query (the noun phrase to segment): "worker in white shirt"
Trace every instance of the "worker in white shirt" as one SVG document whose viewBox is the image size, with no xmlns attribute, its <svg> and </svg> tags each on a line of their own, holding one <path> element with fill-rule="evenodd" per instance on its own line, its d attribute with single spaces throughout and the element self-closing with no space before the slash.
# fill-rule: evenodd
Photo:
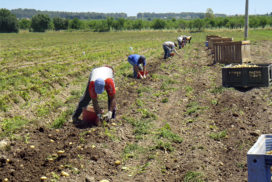
<svg viewBox="0 0 272 182">
<path fill-rule="evenodd" d="M 184 36 L 180 36 L 177 38 L 178 46 L 179 44 L 179 49 L 183 48 L 184 46 Z"/>
<path fill-rule="evenodd" d="M 108 111 L 104 117 L 108 120 L 115 118 L 116 103 L 115 94 L 116 94 L 114 80 L 114 72 L 112 68 L 107 66 L 102 67 L 94 68 L 90 74 L 87 86 L 84 94 L 80 100 L 76 109 L 72 117 L 74 124 L 78 124 L 79 120 L 79 116 L 81 115 L 83 108 L 87 106 L 92 99 L 93 106 L 95 111 L 97 115 L 97 119 L 96 124 L 97 126 L 102 119 L 102 111 L 99 106 L 98 101 L 98 94 L 101 94 L 106 90 L 108 97 Z"/>
<path fill-rule="evenodd" d="M 164 55 L 164 59 L 166 59 L 170 57 L 170 53 L 173 52 L 174 52 L 179 56 L 180 56 L 177 52 L 175 48 L 176 46 L 177 48 L 177 44 L 174 42 L 168 41 L 163 43 Z"/>
</svg>

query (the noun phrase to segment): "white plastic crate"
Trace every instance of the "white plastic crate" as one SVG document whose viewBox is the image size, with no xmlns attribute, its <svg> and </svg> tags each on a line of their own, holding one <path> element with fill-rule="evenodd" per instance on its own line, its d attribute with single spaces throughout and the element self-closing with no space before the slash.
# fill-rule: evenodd
<svg viewBox="0 0 272 182">
<path fill-rule="evenodd" d="M 259 137 L 257 141 L 250 149 L 247 154 L 248 175 L 248 182 L 271 182 L 271 171 L 270 169 L 272 165 L 272 155 L 266 153 L 272 150 L 272 134 L 264 134 Z"/>
</svg>

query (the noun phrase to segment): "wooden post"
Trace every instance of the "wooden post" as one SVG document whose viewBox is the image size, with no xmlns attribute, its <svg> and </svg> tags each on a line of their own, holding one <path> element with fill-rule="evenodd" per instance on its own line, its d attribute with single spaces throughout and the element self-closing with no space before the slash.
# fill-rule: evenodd
<svg viewBox="0 0 272 182">
<path fill-rule="evenodd" d="M 247 40 L 248 36 L 248 26 L 249 22 L 248 13 L 248 0 L 246 0 L 245 11 L 245 29 L 244 36 L 244 40 Z"/>
</svg>

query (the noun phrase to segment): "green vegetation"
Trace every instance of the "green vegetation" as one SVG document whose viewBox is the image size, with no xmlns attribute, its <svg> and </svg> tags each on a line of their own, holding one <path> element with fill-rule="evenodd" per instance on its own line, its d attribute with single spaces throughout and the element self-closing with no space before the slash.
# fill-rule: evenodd
<svg viewBox="0 0 272 182">
<path fill-rule="evenodd" d="M 42 14 L 38 14 L 34 16 L 33 15 L 31 22 L 31 27 L 34 32 L 45 32 L 45 30 L 49 29 L 49 24 L 51 20 L 50 19 L 48 15 Z"/>
<path fill-rule="evenodd" d="M 123 117 L 124 120 L 132 125 L 134 128 L 133 132 L 137 140 L 138 139 L 143 139 L 143 136 L 150 133 L 151 124 L 151 120 L 137 120 L 133 118 L 127 117 Z"/>
<path fill-rule="evenodd" d="M 4 136 L 6 135 L 10 136 L 11 135 L 17 130 L 24 126 L 28 123 L 30 122 L 26 119 L 20 116 L 14 116 L 16 117 L 6 119 L 1 123 L 0 124 L 1 127 L 3 131 L 0 135 L 0 136 Z"/>
<path fill-rule="evenodd" d="M 19 27 L 18 22 L 15 15 L 12 14 L 9 10 L 5 9 L 0 9 L 0 33 L 5 33 L 16 32 L 16 34 L 19 30 Z"/>
<path fill-rule="evenodd" d="M 203 176 L 204 175 L 199 172 L 190 171 L 188 172 L 187 172 L 184 178 L 183 182 L 204 182 Z"/>
<path fill-rule="evenodd" d="M 154 41 L 154 37 L 170 37 L 172 33 L 163 33 L 159 32 L 154 34 L 146 32 L 116 33 L 99 34 L 93 33 L 75 32 L 71 33 L 65 32 L 53 32 L 55 33 L 37 34 L 32 33 L 6 34 L 0 34 L 1 43 L 0 48 L 0 63 L 1 67 L 0 76 L 1 81 L 0 84 L 0 117 L 2 118 L 1 129 L 4 122 L 25 118 L 23 114 L 28 113 L 27 120 L 49 124 L 52 127 L 57 128 L 61 127 L 66 122 L 70 120 L 73 111 L 85 88 L 89 73 L 93 67 L 108 64 L 112 61 L 119 60 L 114 66 L 116 71 L 116 76 L 126 79 L 128 75 L 123 73 L 131 73 L 131 67 L 127 62 L 123 62 L 128 51 L 128 45 L 141 52 L 147 47 L 156 50 L 161 49 L 159 40 Z M 155 113 L 143 108 L 139 111 L 145 119 L 156 118 Z M 148 93 L 152 89 L 148 87 L 139 87 L 138 93 Z M 14 121 L 15 128 L 23 127 L 24 124 L 29 122 L 19 122 L 18 127 Z M 159 53 L 153 54 L 152 52 L 144 54 L 148 57 L 156 56 Z M 16 118 L 11 113 L 14 109 L 18 112 Z M 143 100 L 138 100 L 139 106 L 145 103 Z M 102 95 L 100 99 L 107 100 L 106 96 Z M 2 135 L 10 133 L 3 130 Z M 113 45 L 106 49 L 104 48 L 109 44 Z M 81 53 L 85 51 L 85 56 Z"/>
<path fill-rule="evenodd" d="M 210 137 L 213 139 L 218 141 L 227 137 L 227 132 L 225 129 L 224 131 L 218 132 L 214 132 L 210 134 Z"/>
<path fill-rule="evenodd" d="M 73 111 L 74 110 L 70 109 L 69 110 L 62 112 L 59 117 L 55 119 L 56 120 L 52 123 L 52 127 L 55 128 L 61 128 L 66 121 L 69 120 L 69 119 L 71 116 L 73 112 Z"/>
<path fill-rule="evenodd" d="M 167 142 L 160 140 L 158 141 L 157 142 L 154 148 L 157 149 L 158 149 L 162 150 L 166 152 L 167 151 L 171 152 L 174 151 L 174 148 L 170 142 Z"/>
<path fill-rule="evenodd" d="M 31 21 L 27 19 L 21 19 L 19 22 L 19 28 L 23 30 L 29 30 L 31 25 Z"/>
<path fill-rule="evenodd" d="M 244 25 L 244 16 L 237 16 L 227 17 L 224 15 L 214 15 L 212 9 L 207 9 L 207 13 L 179 13 L 181 14 L 169 13 L 158 14 L 150 13 L 139 13 L 136 18 L 128 18 L 126 14 L 122 13 L 102 14 L 104 13 L 76 13 L 60 12 L 38 11 L 31 9 L 26 9 L 24 10 L 20 9 L 12 10 L 12 15 L 9 10 L 2 9 L 2 12 L 7 12 L 5 17 L 9 16 L 10 18 L 1 19 L 3 23 L 2 32 L 18 32 L 19 28 L 16 17 L 20 19 L 19 22 L 20 28 L 26 30 L 28 29 L 35 32 L 43 32 L 48 29 L 53 30 L 79 30 L 99 32 L 106 32 L 114 30 L 120 31 L 121 30 L 140 30 L 155 29 L 153 30 L 172 29 L 193 30 L 202 31 L 208 28 L 216 28 L 241 29 Z M 264 15 L 260 16 L 250 16 L 249 24 L 250 28 L 263 28 L 272 26 L 272 16 Z M 13 26 L 12 30 L 7 28 Z M 25 18 L 32 19 L 30 21 Z M 169 17 L 166 20 L 165 17 Z"/>
<path fill-rule="evenodd" d="M 193 102 L 189 103 L 186 107 L 187 107 L 186 114 L 190 115 L 197 112 L 202 109 L 202 106 L 201 108 L 197 102 Z"/>
<path fill-rule="evenodd" d="M 53 19 L 54 29 L 57 30 L 63 30 L 68 29 L 68 25 L 69 21 L 66 19 L 61 18 L 57 17 L 56 17 L 54 18 Z"/>
<path fill-rule="evenodd" d="M 210 90 L 211 93 L 216 94 L 221 94 L 224 90 L 225 88 L 221 86 L 219 87 L 215 87 L 211 89 Z"/>
<path fill-rule="evenodd" d="M 163 138 L 167 139 L 172 142 L 179 143 L 181 143 L 183 140 L 180 136 L 172 132 L 171 129 L 170 125 L 166 123 L 163 127 L 158 130 L 156 134 L 158 138 Z"/>
<path fill-rule="evenodd" d="M 139 152 L 144 150 L 144 148 L 143 148 L 137 144 L 133 143 L 131 144 L 126 145 L 123 151 L 123 159 L 126 160 L 130 158 L 137 157 L 137 156 Z"/>
</svg>

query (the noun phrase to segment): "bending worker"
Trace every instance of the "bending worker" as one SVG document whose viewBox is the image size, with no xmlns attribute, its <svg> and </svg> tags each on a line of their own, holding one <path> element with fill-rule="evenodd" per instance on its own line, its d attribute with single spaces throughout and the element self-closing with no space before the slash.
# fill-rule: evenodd
<svg viewBox="0 0 272 182">
<path fill-rule="evenodd" d="M 93 106 L 96 113 L 98 117 L 98 119 L 96 122 L 97 126 L 98 125 L 102 118 L 102 112 L 99 106 L 98 101 L 98 95 L 96 94 L 102 94 L 105 89 L 108 95 L 108 111 L 104 117 L 109 120 L 113 118 L 115 118 L 115 114 L 116 102 L 115 96 L 116 90 L 115 92 L 114 76 L 114 72 L 112 68 L 110 67 L 104 66 L 106 67 L 102 67 L 94 68 L 91 73 L 89 77 L 88 83 L 84 94 L 80 100 L 76 110 L 75 111 L 72 117 L 73 121 L 74 124 L 78 124 L 79 120 L 79 116 L 81 115 L 82 111 L 82 109 L 88 105 L 91 100 L 92 100 Z"/>
<path fill-rule="evenodd" d="M 180 36 L 177 38 L 178 46 L 179 44 L 179 49 L 183 48 L 184 46 L 184 38 L 183 40 L 184 36 Z"/>
<path fill-rule="evenodd" d="M 166 58 L 170 57 L 170 53 L 174 51 L 178 56 L 180 56 L 175 49 L 176 46 L 177 48 L 177 44 L 173 42 L 169 41 L 163 43 L 164 55 L 164 59 L 168 59 Z"/>
<path fill-rule="evenodd" d="M 128 61 L 133 67 L 133 74 L 134 78 L 137 78 L 138 74 L 139 75 L 141 79 L 147 78 L 146 77 L 146 58 L 144 56 L 136 54 L 131 54 L 133 55 L 128 56 Z M 143 75 L 139 72 L 143 71 Z"/>
</svg>

